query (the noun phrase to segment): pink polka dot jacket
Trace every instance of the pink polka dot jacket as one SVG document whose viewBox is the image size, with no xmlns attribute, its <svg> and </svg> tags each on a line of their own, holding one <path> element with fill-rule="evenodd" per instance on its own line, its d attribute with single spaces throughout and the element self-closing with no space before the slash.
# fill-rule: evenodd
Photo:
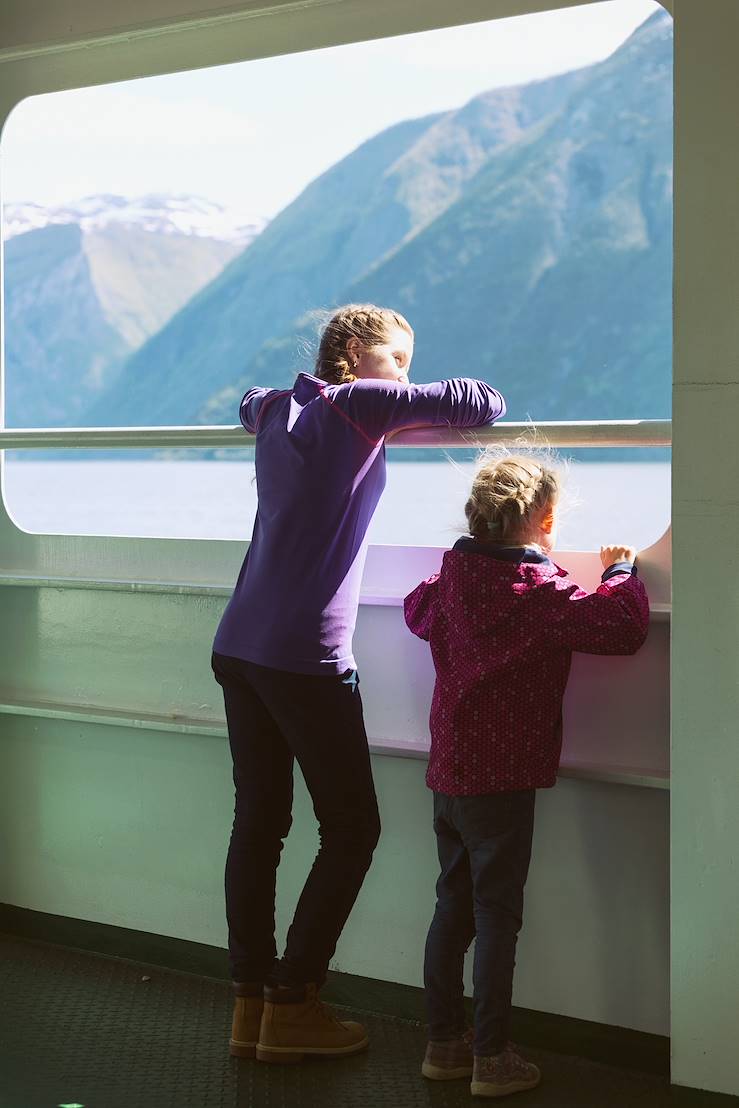
<svg viewBox="0 0 739 1108">
<path fill-rule="evenodd" d="M 647 593 L 629 562 L 608 567 L 596 592 L 586 593 L 559 566 L 535 548 L 495 547 L 466 537 L 444 554 L 441 572 L 418 585 L 404 600 L 405 620 L 412 633 L 430 642 L 436 675 L 430 715 L 431 749 L 426 782 L 433 790 L 455 796 L 554 786 L 562 744 L 562 701 L 574 651 L 598 654 L 633 654 L 642 646 L 648 630 L 649 612 Z"/>
</svg>

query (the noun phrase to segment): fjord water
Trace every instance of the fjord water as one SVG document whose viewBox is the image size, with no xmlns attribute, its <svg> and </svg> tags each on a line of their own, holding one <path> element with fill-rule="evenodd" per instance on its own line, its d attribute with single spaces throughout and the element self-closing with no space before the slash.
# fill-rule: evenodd
<svg viewBox="0 0 739 1108">
<path fill-rule="evenodd" d="M 11 458 L 5 468 L 3 493 L 8 510 L 19 527 L 34 533 L 247 540 L 251 534 L 257 499 L 253 461 L 17 461 Z M 559 549 L 597 549 L 602 543 L 623 542 L 643 548 L 655 542 L 665 531 L 670 518 L 670 465 L 665 462 L 579 462 L 570 464 L 561 514 Z M 464 530 L 464 505 L 475 466 L 473 462 L 389 462 L 387 487 L 370 529 L 371 543 L 449 547 Z"/>
</svg>

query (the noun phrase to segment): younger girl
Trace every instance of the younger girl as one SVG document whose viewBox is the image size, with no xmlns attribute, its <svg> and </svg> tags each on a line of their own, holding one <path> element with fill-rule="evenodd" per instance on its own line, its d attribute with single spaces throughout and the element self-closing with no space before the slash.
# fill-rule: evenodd
<svg viewBox="0 0 739 1108">
<path fill-rule="evenodd" d="M 405 600 L 405 620 L 413 633 L 430 642 L 436 675 L 430 718 L 431 750 L 426 782 L 434 792 L 434 824 L 441 867 L 435 913 L 426 942 L 424 973 L 430 1037 L 422 1072 L 427 1078 L 444 1079 L 472 1075 L 472 1095 L 496 1097 L 534 1087 L 541 1078 L 537 1067 L 523 1059 L 508 1040 L 515 947 L 522 920 L 523 893 L 531 852 L 536 789 L 554 786 L 562 742 L 562 703 L 573 651 L 601 654 L 632 654 L 640 648 L 647 633 L 649 613 L 646 593 L 636 574 L 634 549 L 624 546 L 601 547 L 602 583 L 592 595 L 581 590 L 549 556 L 555 541 L 559 484 L 556 472 L 530 458 L 511 456 L 481 466 L 465 508 L 470 533 L 444 555 L 441 572 L 418 586 Z M 474 936 L 476 940 L 474 960 L 474 1040 L 465 1030 L 463 999 L 463 958 Z"/>
</svg>

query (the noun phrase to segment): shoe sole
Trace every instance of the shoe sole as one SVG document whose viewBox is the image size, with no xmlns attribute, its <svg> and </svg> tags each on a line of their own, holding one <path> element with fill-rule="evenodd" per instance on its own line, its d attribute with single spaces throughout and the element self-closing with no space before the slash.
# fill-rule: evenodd
<svg viewBox="0 0 739 1108">
<path fill-rule="evenodd" d="M 473 1069 L 471 1065 L 452 1068 L 442 1068 L 426 1062 L 422 1063 L 422 1074 L 426 1079 L 441 1081 L 472 1077 Z"/>
<path fill-rule="evenodd" d="M 245 1058 L 254 1058 L 256 1053 L 256 1042 L 242 1042 L 232 1039 L 229 1041 L 229 1053 L 233 1056 Z"/>
<path fill-rule="evenodd" d="M 512 1082 L 504 1086 L 494 1086 L 487 1082 L 471 1082 L 471 1095 L 486 1098 L 497 1098 L 532 1089 L 539 1085 L 541 1079 L 538 1079 L 534 1082 Z"/>
<path fill-rule="evenodd" d="M 306 1056 L 315 1057 L 339 1057 L 346 1056 L 361 1052 L 368 1047 L 370 1041 L 366 1037 L 359 1042 L 343 1047 L 307 1047 L 299 1048 L 256 1045 L 256 1059 L 262 1062 L 274 1064 L 299 1064 Z"/>
</svg>

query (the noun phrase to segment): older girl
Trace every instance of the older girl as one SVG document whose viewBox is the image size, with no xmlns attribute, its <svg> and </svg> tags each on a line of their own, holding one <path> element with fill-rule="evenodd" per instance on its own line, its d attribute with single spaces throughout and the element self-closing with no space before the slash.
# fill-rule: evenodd
<svg viewBox="0 0 739 1108">
<path fill-rule="evenodd" d="M 368 869 L 380 829 L 352 643 L 369 525 L 385 484 L 385 435 L 415 425 L 479 426 L 493 422 L 505 410 L 501 395 L 482 381 L 458 379 L 417 386 L 407 384 L 414 342 L 411 326 L 399 313 L 369 305 L 349 305 L 337 311 L 326 327 L 320 343 L 315 376 L 301 372 L 291 390 L 253 388 L 244 396 L 239 414 L 246 430 L 255 434 L 258 507 L 252 540 L 214 642 L 213 668 L 224 695 L 236 790 L 235 816 L 226 866 L 226 893 L 230 962 L 236 995 L 231 1053 L 271 1062 L 300 1061 L 305 1054 L 341 1055 L 360 1051 L 368 1042 L 362 1025 L 340 1022 L 316 998 L 338 939 Z M 319 823 L 320 849 L 299 900 L 281 959 L 277 960 L 274 933 L 275 878 L 283 842 L 291 823 L 293 760 L 298 759 Z"/>
<path fill-rule="evenodd" d="M 420 584 L 405 600 L 405 617 L 411 632 L 430 642 L 436 675 L 430 718 L 431 746 L 427 783 L 434 793 L 434 824 L 441 867 L 435 914 L 427 937 L 424 972 L 430 1039 L 421 1072 L 431 1080 L 472 1076 L 471 1094 L 492 1098 L 534 1087 L 540 1079 L 537 1067 L 523 1059 L 508 1040 L 514 960 L 532 843 L 535 789 L 554 786 L 562 742 L 562 703 L 573 651 L 601 654 L 632 654 L 644 643 L 649 615 L 646 592 L 636 575 L 635 550 L 626 546 L 601 547 L 602 583 L 592 595 L 582 590 L 549 556 L 555 541 L 559 481 L 555 471 L 527 457 L 510 456 L 484 463 L 477 474 L 466 506 L 469 534 L 444 555 L 441 573 Z M 463 958 L 474 936 L 474 1038 L 466 1032 L 463 1002 Z"/>
</svg>

